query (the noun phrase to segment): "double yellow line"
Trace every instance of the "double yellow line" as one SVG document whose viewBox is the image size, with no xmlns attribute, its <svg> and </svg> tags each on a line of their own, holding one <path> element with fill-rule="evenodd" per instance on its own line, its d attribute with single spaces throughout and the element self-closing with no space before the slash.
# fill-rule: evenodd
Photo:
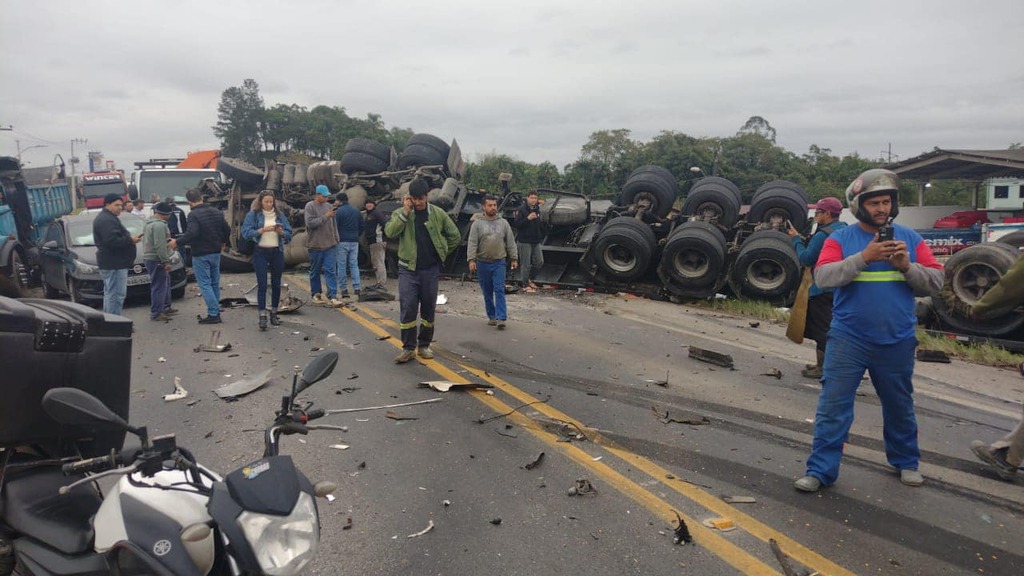
<svg viewBox="0 0 1024 576">
<path fill-rule="evenodd" d="M 678 480 L 665 481 L 672 476 L 670 472 L 646 458 L 619 447 L 612 441 L 592 430 L 587 430 L 588 439 L 611 454 L 694 503 L 718 515 L 728 517 L 740 529 L 765 542 L 774 539 L 790 558 L 822 574 L 838 576 L 855 576 L 852 572 L 694 485 Z M 546 431 L 533 420 L 518 412 L 512 412 L 513 407 L 494 396 L 477 389 L 470 394 L 497 413 L 511 413 L 508 417 L 550 447 L 574 461 L 626 496 L 633 500 L 667 523 L 674 524 L 676 520 L 673 505 L 589 454 L 571 442 L 561 442 L 557 436 Z M 779 574 L 778 570 L 736 545 L 690 516 L 680 513 L 696 542 L 744 574 Z M 456 365 L 523 404 L 532 403 L 532 408 L 552 419 L 562 421 L 586 430 L 582 423 L 490 373 L 465 365 Z M 397 329 L 397 323 L 366 307 L 360 307 L 358 312 L 345 307 L 337 310 L 379 337 L 392 336 L 389 340 L 398 349 L 402 344 L 384 326 Z M 469 383 L 462 376 L 438 361 L 416 359 L 443 379 L 460 383 Z"/>
</svg>

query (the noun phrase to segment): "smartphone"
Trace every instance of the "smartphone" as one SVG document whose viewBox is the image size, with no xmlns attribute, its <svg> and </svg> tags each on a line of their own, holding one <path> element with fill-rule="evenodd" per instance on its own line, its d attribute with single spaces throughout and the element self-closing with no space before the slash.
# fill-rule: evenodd
<svg viewBox="0 0 1024 576">
<path fill-rule="evenodd" d="M 884 225 L 878 228 L 878 237 L 877 242 L 883 242 L 890 241 L 894 240 L 894 230 L 892 226 Z"/>
</svg>

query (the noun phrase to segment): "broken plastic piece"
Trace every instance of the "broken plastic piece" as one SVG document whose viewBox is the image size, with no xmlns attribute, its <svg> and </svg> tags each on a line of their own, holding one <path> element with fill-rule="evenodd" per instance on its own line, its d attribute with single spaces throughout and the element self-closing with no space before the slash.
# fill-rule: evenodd
<svg viewBox="0 0 1024 576">
<path fill-rule="evenodd" d="M 331 448 L 341 450 L 346 450 L 351 446 L 344 444 L 336 444 L 328 446 Z"/>
<path fill-rule="evenodd" d="M 673 542 L 676 546 L 681 543 L 691 543 L 693 539 L 685 522 L 678 512 L 673 510 L 676 516 L 678 525 L 674 530 L 674 538 Z"/>
<path fill-rule="evenodd" d="M 752 497 L 746 496 L 723 496 L 722 499 L 724 502 L 733 504 L 744 503 L 756 503 L 756 499 Z"/>
<path fill-rule="evenodd" d="M 493 385 L 487 384 L 467 382 L 439 381 L 423 381 L 418 384 L 422 387 L 429 387 L 434 390 L 440 392 L 446 392 L 453 388 L 473 389 L 480 388 L 493 388 Z"/>
<path fill-rule="evenodd" d="M 441 293 L 442 294 L 438 294 L 436 301 L 437 306 L 438 305 L 442 305 L 446 304 L 448 300 L 445 294 Z"/>
<path fill-rule="evenodd" d="M 713 518 L 705 520 L 703 524 L 708 527 L 724 532 L 731 531 L 736 529 L 734 522 L 727 518 Z"/>
<path fill-rule="evenodd" d="M 162 396 L 164 401 L 173 401 L 177 400 L 182 399 L 188 396 L 188 391 L 184 389 L 181 385 L 181 381 L 180 377 L 174 377 L 174 383 L 175 389 L 173 393 Z"/>
<path fill-rule="evenodd" d="M 231 343 L 221 344 L 219 342 L 221 334 L 221 330 L 212 330 L 208 342 L 193 350 L 197 352 L 201 351 L 205 352 L 220 353 L 231 350 Z"/>
<path fill-rule="evenodd" d="M 545 456 L 545 452 L 541 452 L 537 458 L 533 461 L 525 465 L 524 468 L 528 470 L 532 470 L 540 466 Z"/>
<path fill-rule="evenodd" d="M 268 369 L 249 378 L 236 381 L 219 388 L 214 389 L 214 393 L 222 399 L 238 397 L 252 392 L 266 384 L 269 381 L 273 368 Z"/>
<path fill-rule="evenodd" d="M 770 367 L 761 375 L 771 376 L 776 378 L 781 379 L 783 375 L 780 369 L 774 367 Z"/>
<path fill-rule="evenodd" d="M 434 524 L 432 520 L 429 520 L 427 527 L 419 532 L 412 534 L 408 535 L 407 538 L 415 538 L 424 535 L 430 531 L 434 528 Z"/>
</svg>

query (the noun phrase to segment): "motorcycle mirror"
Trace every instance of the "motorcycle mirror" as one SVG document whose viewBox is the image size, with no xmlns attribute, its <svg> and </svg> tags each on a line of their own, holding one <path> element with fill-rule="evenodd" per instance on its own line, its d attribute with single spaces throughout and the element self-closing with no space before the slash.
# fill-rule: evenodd
<svg viewBox="0 0 1024 576">
<path fill-rule="evenodd" d="M 60 424 L 69 425 L 87 425 L 104 424 L 116 427 L 123 430 L 130 430 L 128 423 L 112 411 L 98 399 L 82 390 L 73 388 L 53 388 L 45 393 L 42 400 L 42 408 L 48 415 Z"/>
<path fill-rule="evenodd" d="M 339 359 L 337 351 L 326 351 L 315 358 L 306 366 L 301 375 L 296 389 L 292 397 L 315 383 L 327 378 L 333 371 Z"/>
</svg>

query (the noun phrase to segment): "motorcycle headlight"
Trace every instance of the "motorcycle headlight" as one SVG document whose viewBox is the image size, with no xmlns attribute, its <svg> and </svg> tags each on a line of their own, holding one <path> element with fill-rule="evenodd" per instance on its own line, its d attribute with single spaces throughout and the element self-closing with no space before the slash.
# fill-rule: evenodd
<svg viewBox="0 0 1024 576">
<path fill-rule="evenodd" d="M 307 493 L 301 492 L 293 509 L 287 516 L 281 516 L 244 512 L 237 517 L 237 523 L 242 530 L 246 539 L 254 552 L 261 569 L 264 573 L 273 576 L 288 576 L 296 574 L 313 558 L 319 539 L 319 528 L 315 505 L 312 497 Z"/>
<path fill-rule="evenodd" d="M 89 264 L 84 263 L 78 260 L 74 260 L 74 264 L 76 271 L 82 274 L 98 274 L 99 270 L 97 266 Z"/>
</svg>

